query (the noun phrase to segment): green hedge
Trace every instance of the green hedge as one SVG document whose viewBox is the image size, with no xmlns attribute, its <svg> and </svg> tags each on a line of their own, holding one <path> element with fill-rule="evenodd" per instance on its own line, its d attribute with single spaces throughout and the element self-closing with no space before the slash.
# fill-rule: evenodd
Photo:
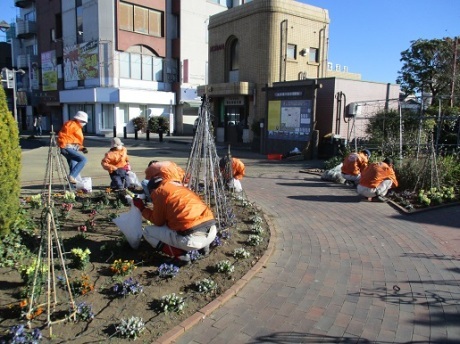
<svg viewBox="0 0 460 344">
<path fill-rule="evenodd" d="M 19 143 L 19 137 L 18 126 L 7 106 L 5 93 L 3 87 L 0 87 L 0 201 L 0 235 L 7 234 L 10 230 L 17 217 L 19 209 L 20 183 L 21 155 L 21 149 Z"/>
</svg>

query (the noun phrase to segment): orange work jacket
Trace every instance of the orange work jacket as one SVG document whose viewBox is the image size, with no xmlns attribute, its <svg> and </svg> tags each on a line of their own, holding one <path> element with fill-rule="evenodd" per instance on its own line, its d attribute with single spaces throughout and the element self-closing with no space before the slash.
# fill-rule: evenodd
<svg viewBox="0 0 460 344">
<path fill-rule="evenodd" d="M 77 120 L 68 120 L 63 126 L 59 132 L 57 141 L 59 148 L 65 148 L 68 144 L 74 145 L 76 144 L 80 146 L 80 148 L 83 147 L 83 143 L 84 139 L 82 127 L 81 123 Z"/>
<path fill-rule="evenodd" d="M 175 163 L 170 161 L 161 161 L 151 164 L 145 171 L 145 179 L 149 180 L 154 177 L 162 177 L 164 181 L 175 181 L 181 183 L 184 181 L 185 171 Z"/>
<path fill-rule="evenodd" d="M 350 175 L 356 176 L 362 173 L 367 166 L 368 164 L 368 157 L 363 153 L 351 153 L 344 159 L 342 167 L 341 172 L 345 174 Z"/>
<path fill-rule="evenodd" d="M 232 164 L 233 178 L 238 179 L 236 180 L 241 180 L 245 174 L 245 166 L 243 162 L 239 159 L 235 158 L 232 158 Z"/>
<path fill-rule="evenodd" d="M 105 155 L 101 162 L 101 166 L 110 173 L 112 173 L 115 171 L 119 168 L 124 168 L 128 163 L 128 158 L 127 151 L 126 147 L 122 147 L 121 151 L 115 148 L 110 149 Z"/>
<path fill-rule="evenodd" d="M 360 185 L 370 188 L 375 188 L 381 184 L 385 179 L 389 179 L 393 182 L 392 187 L 398 187 L 398 182 L 395 173 L 392 167 L 387 164 L 383 162 L 373 163 L 368 166 L 361 174 Z"/>
<path fill-rule="evenodd" d="M 208 221 L 214 220 L 214 216 L 211 210 L 196 193 L 186 187 L 174 182 L 171 181 L 162 183 L 156 190 L 152 191 L 151 196 L 153 204 L 153 209 L 145 208 L 142 212 L 143 217 L 150 221 L 157 226 L 167 225 L 171 230 L 180 231 L 185 231 Z"/>
</svg>

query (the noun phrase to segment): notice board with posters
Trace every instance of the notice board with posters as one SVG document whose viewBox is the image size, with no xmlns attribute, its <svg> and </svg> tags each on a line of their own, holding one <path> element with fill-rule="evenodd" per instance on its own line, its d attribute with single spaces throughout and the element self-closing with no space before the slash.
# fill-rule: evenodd
<svg viewBox="0 0 460 344">
<path fill-rule="evenodd" d="M 314 118 L 314 102 L 316 86 L 315 80 L 308 80 L 304 80 L 274 83 L 272 87 L 266 88 L 267 94 L 267 114 L 265 132 L 266 144 L 266 149 L 268 153 L 278 153 L 285 154 L 296 148 L 300 150 L 304 149 L 308 144 L 311 138 Z"/>
<path fill-rule="evenodd" d="M 303 141 L 307 140 L 310 134 L 312 115 L 312 100 L 276 100 L 268 102 L 268 120 L 267 124 L 268 138 L 270 139 L 283 140 L 298 140 Z"/>
</svg>

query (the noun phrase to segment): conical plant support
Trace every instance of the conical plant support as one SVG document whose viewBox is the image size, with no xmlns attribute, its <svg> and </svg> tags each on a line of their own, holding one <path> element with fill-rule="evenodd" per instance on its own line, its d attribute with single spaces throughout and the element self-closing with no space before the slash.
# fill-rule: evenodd
<svg viewBox="0 0 460 344">
<path fill-rule="evenodd" d="M 205 95 L 203 98 L 196 130 L 186 168 L 187 184 L 190 189 L 201 195 L 205 202 L 214 212 L 217 222 L 217 226 L 219 231 L 223 230 L 231 226 L 234 221 L 234 213 L 227 199 L 224 182 L 219 167 L 219 160 L 214 139 L 214 133 L 211 119 L 212 115 L 208 98 Z"/>
<path fill-rule="evenodd" d="M 41 240 L 37 257 L 32 286 L 26 316 L 30 328 L 33 319 L 41 314 L 46 307 L 47 321 L 47 325 L 50 330 L 50 336 L 52 336 L 52 325 L 66 320 L 72 317 L 75 321 L 76 311 L 76 307 L 67 271 L 62 244 L 58 234 L 58 226 L 55 219 L 53 195 L 53 172 L 57 171 L 58 177 L 61 182 L 66 182 L 64 167 L 59 149 L 57 146 L 54 132 L 51 133 L 50 145 L 46 170 L 46 178 L 44 182 L 44 191 L 41 196 L 45 198 L 45 206 L 42 213 L 41 222 Z M 60 266 L 59 270 L 62 274 L 60 280 L 56 274 L 56 266 Z M 45 289 L 42 282 L 46 279 L 46 292 L 44 296 L 41 290 Z M 64 190 L 66 190 L 66 185 L 62 184 Z M 70 191 L 70 186 L 67 181 L 67 186 Z M 62 308 L 65 303 L 66 307 Z"/>
</svg>

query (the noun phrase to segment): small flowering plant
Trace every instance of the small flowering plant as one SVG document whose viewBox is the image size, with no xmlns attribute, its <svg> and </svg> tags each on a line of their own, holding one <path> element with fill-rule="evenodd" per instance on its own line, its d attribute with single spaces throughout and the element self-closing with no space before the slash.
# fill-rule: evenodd
<svg viewBox="0 0 460 344">
<path fill-rule="evenodd" d="M 76 279 L 70 283 L 71 287 L 76 295 L 85 295 L 94 290 L 94 283 L 92 283 L 88 275 L 82 273 L 81 278 Z M 60 282 L 63 283 L 63 281 Z"/>
<path fill-rule="evenodd" d="M 26 284 L 31 284 L 33 281 L 37 267 L 38 262 L 36 258 L 34 258 L 31 262 L 31 263 L 26 265 L 22 265 L 20 268 L 20 273 L 23 280 Z M 38 269 L 38 277 L 43 276 L 48 270 L 46 265 L 41 264 L 41 265 Z"/>
<path fill-rule="evenodd" d="M 166 313 L 168 312 L 172 312 L 181 313 L 183 310 L 185 306 L 185 300 L 179 296 L 178 296 L 174 293 L 163 296 L 160 300 L 160 307 L 162 311 Z"/>
<path fill-rule="evenodd" d="M 176 276 L 179 272 L 179 267 L 176 266 L 172 264 L 168 264 L 164 263 L 159 266 L 158 271 L 159 277 L 164 279 L 168 278 L 172 278 Z"/>
<path fill-rule="evenodd" d="M 39 343 L 42 339 L 42 334 L 40 330 L 36 328 L 31 331 L 27 330 L 24 325 L 20 324 L 21 325 L 16 325 L 11 327 L 7 335 L 2 339 L 6 339 L 6 341 L 1 340 L 1 343 L 9 343 L 13 344 L 22 343 L 29 343 L 34 344 Z"/>
<path fill-rule="evenodd" d="M 258 246 L 261 242 L 262 244 L 263 238 L 261 236 L 257 235 L 249 235 L 247 243 L 251 246 Z"/>
<path fill-rule="evenodd" d="M 63 197 L 64 201 L 68 203 L 74 203 L 76 201 L 76 197 L 74 193 L 69 191 L 66 191 Z"/>
<path fill-rule="evenodd" d="M 115 296 L 118 297 L 125 297 L 128 295 L 135 295 L 143 292 L 143 286 L 137 281 L 130 277 L 124 281 L 120 283 L 116 283 L 111 289 Z"/>
<path fill-rule="evenodd" d="M 33 196 L 27 197 L 26 202 L 29 203 L 32 209 L 37 209 L 41 207 L 42 203 L 41 195 L 39 194 Z"/>
<path fill-rule="evenodd" d="M 244 259 L 250 257 L 250 252 L 243 248 L 236 248 L 233 253 L 233 257 L 237 259 Z"/>
<path fill-rule="evenodd" d="M 217 263 L 216 266 L 217 271 L 222 273 L 231 274 L 234 270 L 234 265 L 228 260 L 222 260 Z"/>
<path fill-rule="evenodd" d="M 94 314 L 92 310 L 92 306 L 85 303 L 85 302 L 81 302 L 83 303 L 79 303 L 76 307 L 75 318 L 76 321 L 88 321 L 94 318 Z"/>
<path fill-rule="evenodd" d="M 73 207 L 73 203 L 62 203 L 60 210 L 60 214 L 62 218 L 66 219 L 69 218 L 70 212 L 72 211 Z"/>
<path fill-rule="evenodd" d="M 88 264 L 90 260 L 90 257 L 91 251 L 87 248 L 84 250 L 80 248 L 74 248 L 72 249 L 71 250 L 71 259 L 73 267 L 80 270 L 84 270 Z"/>
<path fill-rule="evenodd" d="M 142 318 L 133 316 L 127 319 L 121 319 L 121 323 L 116 326 L 116 330 L 120 337 L 126 338 L 130 338 L 135 340 L 137 338 L 142 334 L 145 329 L 145 325 Z"/>
<path fill-rule="evenodd" d="M 134 263 L 134 260 L 128 260 L 116 259 L 112 264 L 110 268 L 111 272 L 119 276 L 125 276 L 129 274 L 136 269 L 136 267 Z"/>
<path fill-rule="evenodd" d="M 254 223 L 250 228 L 252 232 L 258 235 L 262 235 L 264 234 L 264 230 L 261 225 L 260 223 Z"/>
<path fill-rule="evenodd" d="M 217 290 L 217 283 L 211 279 L 206 278 L 202 280 L 194 283 L 199 293 L 203 293 L 205 294 L 213 292 Z"/>
</svg>

